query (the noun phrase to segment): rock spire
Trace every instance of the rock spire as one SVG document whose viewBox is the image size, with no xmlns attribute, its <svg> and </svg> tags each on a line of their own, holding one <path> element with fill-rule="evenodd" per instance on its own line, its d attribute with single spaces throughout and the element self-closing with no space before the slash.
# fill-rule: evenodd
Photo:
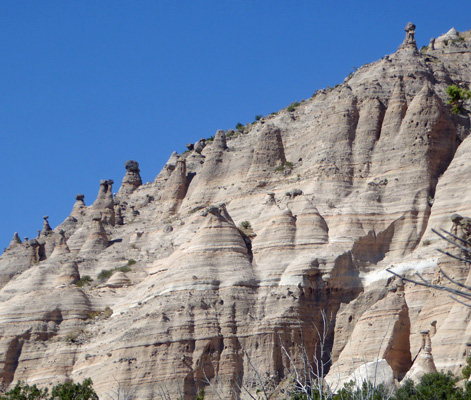
<svg viewBox="0 0 471 400">
<path fill-rule="evenodd" d="M 404 30 L 405 30 L 406 34 L 405 38 L 403 42 L 399 47 L 399 50 L 409 48 L 417 51 L 417 47 L 415 39 L 415 31 L 416 27 L 413 23 L 409 22 L 406 26 Z"/>
<path fill-rule="evenodd" d="M 101 180 L 99 192 L 97 198 L 93 204 L 91 208 L 95 211 L 101 212 L 102 217 L 101 221 L 105 224 L 110 224 L 114 226 L 115 222 L 114 206 L 114 202 L 112 190 L 113 180 Z"/>
<path fill-rule="evenodd" d="M 117 197 L 121 197 L 124 195 L 130 194 L 135 191 L 138 187 L 142 185 L 142 180 L 140 175 L 140 171 L 138 162 L 133 160 L 129 160 L 125 162 L 126 173 L 122 181 L 122 184 L 118 192 Z"/>
</svg>

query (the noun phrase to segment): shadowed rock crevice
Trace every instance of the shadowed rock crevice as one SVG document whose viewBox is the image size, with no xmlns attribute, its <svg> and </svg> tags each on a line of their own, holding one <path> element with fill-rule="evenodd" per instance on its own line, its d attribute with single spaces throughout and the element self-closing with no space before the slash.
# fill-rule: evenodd
<svg viewBox="0 0 471 400">
<path fill-rule="evenodd" d="M 16 370 L 17 370 L 24 343 L 25 341 L 30 339 L 30 334 L 31 333 L 27 332 L 24 334 L 16 337 L 11 340 L 8 346 L 5 356 L 4 363 L 4 367 L 2 372 L 0 376 L 2 383 L 2 387 L 6 388 L 13 382 Z"/>
<path fill-rule="evenodd" d="M 364 178 L 369 175 L 371 163 L 371 158 L 374 147 L 380 136 L 385 114 L 385 106 L 377 99 L 369 99 L 362 103 L 360 107 L 358 123 L 352 149 L 353 161 L 355 170 L 354 171 L 355 177 Z"/>
<path fill-rule="evenodd" d="M 356 264 L 361 268 L 369 265 L 376 264 L 384 258 L 388 252 L 394 236 L 394 230 L 395 222 L 393 222 L 385 230 L 378 233 L 378 234 L 373 230 L 369 231 L 367 235 L 360 238 L 354 242 L 352 249 L 352 256 Z"/>
</svg>

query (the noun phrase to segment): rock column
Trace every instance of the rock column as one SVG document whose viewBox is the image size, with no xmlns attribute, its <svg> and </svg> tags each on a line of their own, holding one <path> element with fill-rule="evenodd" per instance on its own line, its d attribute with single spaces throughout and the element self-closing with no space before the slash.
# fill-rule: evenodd
<svg viewBox="0 0 471 400">
<path fill-rule="evenodd" d="M 142 180 L 140 176 L 140 171 L 138 162 L 133 160 L 129 160 L 125 162 L 126 173 L 123 179 L 122 184 L 118 192 L 117 197 L 121 197 L 124 195 L 128 195 L 134 192 L 138 187 L 142 185 Z"/>
</svg>

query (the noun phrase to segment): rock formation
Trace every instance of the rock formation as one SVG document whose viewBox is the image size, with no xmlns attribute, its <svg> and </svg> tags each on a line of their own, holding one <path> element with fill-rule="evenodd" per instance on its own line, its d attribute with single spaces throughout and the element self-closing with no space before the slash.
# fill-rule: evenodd
<svg viewBox="0 0 471 400">
<path fill-rule="evenodd" d="M 108 246 L 109 241 L 105 230 L 102 221 L 102 217 L 101 213 L 97 212 L 92 216 L 92 224 L 90 228 L 88 237 L 82 247 L 81 253 L 86 252 L 96 253 L 104 249 Z"/>
<path fill-rule="evenodd" d="M 410 48 L 417 51 L 417 47 L 415 39 L 415 32 L 416 26 L 410 22 L 409 22 L 404 29 L 406 33 L 406 36 L 403 42 L 399 47 L 399 49 L 403 49 Z"/>
<path fill-rule="evenodd" d="M 249 180 L 260 180 L 272 175 L 276 167 L 283 166 L 286 160 L 280 129 L 273 125 L 265 125 L 259 134 L 256 146 L 255 145 L 253 160 L 246 178 Z"/>
<path fill-rule="evenodd" d="M 98 212 L 101 212 L 102 218 L 102 222 L 106 224 L 115 225 L 114 202 L 112 190 L 113 180 L 101 180 L 99 192 L 95 201 L 92 206 L 92 209 Z"/>
<path fill-rule="evenodd" d="M 187 174 L 186 163 L 184 159 L 178 159 L 175 168 L 171 174 L 166 184 L 161 196 L 161 201 L 168 204 L 168 212 L 173 213 L 177 210 L 184 198 L 186 193 L 187 187 Z"/>
<path fill-rule="evenodd" d="M 432 353 L 432 346 L 431 342 L 430 333 L 427 329 L 420 332 L 422 339 L 422 345 L 421 350 L 417 358 L 412 367 L 405 376 L 405 380 L 411 379 L 418 383 L 420 379 L 424 374 L 437 372 L 436 366 L 435 366 Z"/>
<path fill-rule="evenodd" d="M 142 185 L 142 180 L 140 176 L 139 163 L 133 160 L 129 160 L 125 162 L 126 173 L 123 179 L 122 184 L 118 192 L 117 196 L 118 198 L 132 193 L 140 186 Z"/>
<path fill-rule="evenodd" d="M 5 388 L 20 380 L 41 385 L 91 377 L 100 396 L 111 393 L 117 382 L 124 388 L 135 388 L 136 398 L 158 399 L 161 388 L 172 398 L 192 399 L 203 389 L 208 400 L 220 398 L 241 399 L 241 391 L 273 390 L 289 380 L 294 365 L 300 366 L 303 360 L 323 360 L 328 381 L 334 386 L 355 376 L 366 377 L 379 370 L 377 377 L 388 385 L 433 369 L 458 372 L 468 353 L 471 340 L 471 310 L 442 293 L 394 278 L 386 268 L 408 276 L 418 272 L 426 279 L 445 285 L 440 268 L 460 283 L 471 285 L 470 267 L 435 250 L 455 251 L 432 232 L 432 228 L 448 230 L 464 240 L 471 236 L 471 146 L 469 114 L 453 115 L 447 102 L 446 88 L 452 84 L 471 85 L 471 33 L 453 30 L 437 38 L 427 50 L 417 51 L 414 24 L 407 24 L 405 40 L 397 52 L 360 68 L 337 87 L 318 91 L 313 97 L 247 126 L 243 133 L 218 131 L 213 140 L 199 140 L 183 154 L 173 153 L 153 183 L 141 184 L 137 162 L 126 163 L 127 172 L 116 200 L 112 197 L 112 180 L 102 180 L 96 201 L 88 207 L 78 194 L 70 216 L 53 231 L 46 220 L 38 238 L 21 242 L 17 234 L 0 258 L 0 378 Z"/>
</svg>

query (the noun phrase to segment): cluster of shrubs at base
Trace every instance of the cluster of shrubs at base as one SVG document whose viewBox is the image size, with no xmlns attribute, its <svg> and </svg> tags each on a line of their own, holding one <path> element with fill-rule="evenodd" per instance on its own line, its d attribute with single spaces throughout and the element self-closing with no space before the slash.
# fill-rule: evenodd
<svg viewBox="0 0 471 400">
<path fill-rule="evenodd" d="M 411 380 L 405 381 L 397 391 L 393 392 L 382 385 L 374 386 L 370 383 L 364 382 L 361 388 L 355 387 L 352 381 L 336 394 L 329 396 L 325 394 L 321 398 L 319 393 L 314 392 L 310 395 L 302 394 L 292 394 L 290 400 L 361 400 L 471 400 L 471 381 L 467 381 L 462 388 L 458 383 L 459 379 L 450 373 L 437 372 L 426 374 L 421 378 L 420 382 L 416 384 Z"/>
<path fill-rule="evenodd" d="M 295 392 L 290 395 L 289 400 L 360 400 L 471 400 L 471 382 L 466 382 L 463 388 L 457 385 L 458 379 L 449 372 L 445 373 L 438 373 L 425 374 L 417 385 L 411 380 L 407 381 L 394 393 L 380 385 L 375 387 L 371 384 L 365 382 L 361 388 L 357 388 L 352 382 L 346 385 L 336 394 L 328 395 L 324 393 L 322 397 L 315 390 L 309 395 Z M 14 389 L 0 396 L 0 400 L 95 400 L 99 399 L 93 388 L 91 379 L 86 379 L 82 384 L 68 383 L 56 385 L 49 394 L 49 389 L 39 389 L 36 385 L 30 386 L 22 382 L 17 383 Z M 194 399 L 199 400 L 204 400 L 204 390 Z M 284 396 L 283 400 L 288 400 Z"/>
<path fill-rule="evenodd" d="M 99 400 L 98 396 L 92 386 L 92 381 L 90 378 L 83 380 L 83 383 L 69 383 L 59 384 L 53 387 L 51 393 L 47 388 L 41 389 L 34 385 L 31 386 L 23 382 L 18 382 L 13 389 L 2 395 L 0 395 L 0 400 Z"/>
</svg>

